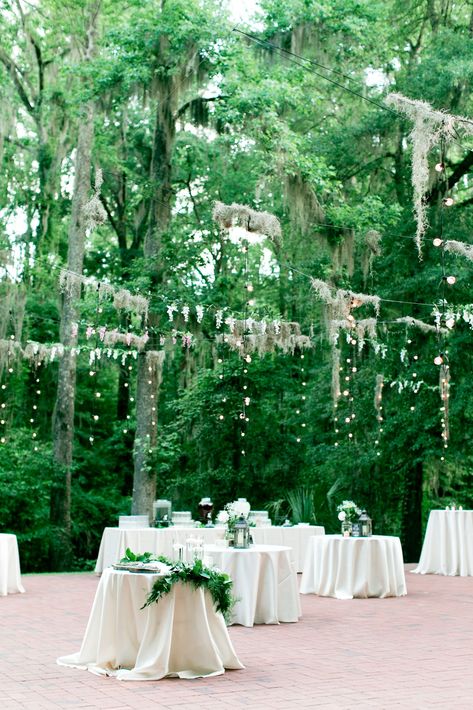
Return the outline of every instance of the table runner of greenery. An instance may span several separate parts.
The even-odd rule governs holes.
[[[164,556],[156,556],[152,553],[148,552],[140,554],[135,554],[128,548],[124,557],[119,563],[142,562],[147,563],[155,561],[167,565],[170,569],[169,573],[157,579],[154,583],[152,589],[142,608],[158,602],[172,590],[173,586],[177,583],[189,584],[196,589],[203,588],[209,592],[217,612],[221,612],[226,622],[229,620],[235,601],[232,592],[233,583],[229,576],[216,569],[210,568],[204,565],[202,559],[196,559],[191,563],[170,560]]]

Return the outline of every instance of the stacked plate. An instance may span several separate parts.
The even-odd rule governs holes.
[[[174,511],[172,514],[172,522],[174,526],[188,527],[192,527],[194,523],[192,516],[190,511]]]
[[[250,511],[248,519],[249,523],[254,523],[256,527],[269,527],[272,525],[268,512],[269,511]]]
[[[149,528],[149,516],[145,515],[132,515],[130,516],[119,516],[119,528],[127,529]]]

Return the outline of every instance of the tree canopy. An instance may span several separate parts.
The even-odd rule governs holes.
[[[201,495],[211,495],[218,509],[237,496],[246,496],[255,508],[272,504],[273,515],[296,515],[294,498],[310,497],[313,514],[330,531],[337,530],[336,504],[350,496],[371,513],[377,532],[400,534],[408,561],[417,558],[426,511],[453,498],[464,506],[473,504],[470,434],[473,412],[473,317],[471,240],[473,140],[459,122],[449,141],[434,141],[428,151],[428,186],[424,197],[428,223],[419,260],[415,239],[412,120],[385,99],[394,92],[468,121],[473,114],[473,13],[470,5],[440,1],[260,0],[255,17],[235,22],[227,5],[209,0],[0,1],[0,159],[3,165],[0,186],[0,517],[3,529],[18,532],[25,568],[40,570],[53,565],[49,547],[62,524],[54,503],[59,477],[67,468],[73,556],[67,566],[82,567],[95,557],[103,527],[144,504],[135,489],[153,483],[146,496],[170,497],[178,509],[195,509]],[[72,353],[75,376],[71,463],[57,459],[58,413],[63,352]],[[268,213],[278,219],[282,235],[247,230],[213,218],[216,202]],[[96,219],[72,231],[80,152],[86,123],[90,128],[90,163],[83,186]],[[68,288],[60,288],[61,269],[71,268],[71,249],[82,232],[84,253],[69,321],[66,317]],[[323,280],[340,306],[342,292],[380,297],[378,315],[370,302],[351,301],[336,330],[337,307],[322,298],[310,279]],[[134,295],[150,302],[147,316],[132,306]],[[465,244],[463,252],[443,248],[448,240]]]

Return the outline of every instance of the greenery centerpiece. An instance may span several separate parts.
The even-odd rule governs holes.
[[[232,592],[233,582],[229,576],[216,569],[206,567],[201,559],[197,559],[190,563],[179,561],[173,561],[163,556],[157,556],[149,552],[137,555],[127,548],[125,557],[120,560],[120,564],[139,562],[149,563],[158,562],[167,566],[168,570],[154,582],[152,589],[142,608],[149,606],[153,603],[157,603],[165,596],[171,592],[175,584],[179,583],[191,585],[195,589],[202,588],[210,593],[216,611],[221,613],[228,624],[235,601]]]
[[[353,523],[356,522],[361,514],[361,509],[352,501],[346,500],[337,506],[338,518],[342,524],[342,534],[351,534],[353,527]]]

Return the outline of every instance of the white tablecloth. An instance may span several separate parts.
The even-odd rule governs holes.
[[[189,528],[173,526],[169,528],[157,529],[153,528],[135,529],[125,529],[108,527],[104,529],[96,565],[95,572],[99,574],[106,568],[115,563],[124,556],[127,546],[135,553],[151,552],[173,558],[173,544],[178,543],[183,544],[190,536],[203,538],[205,544],[215,544],[216,540],[223,537],[225,531],[224,527],[206,528]],[[275,526],[267,528],[251,528],[251,534],[255,543],[260,544],[276,544],[291,547],[291,560],[295,563],[297,572],[302,572],[308,541],[312,535],[324,534],[324,527],[318,526],[284,528]]]
[[[20,566],[17,539],[15,535],[11,534],[0,534],[0,596],[5,596],[10,593],[24,593],[24,589],[21,582]]]
[[[251,535],[255,544],[276,545],[281,545],[291,548],[291,559],[295,565],[296,572],[302,572],[306,554],[310,538],[315,535],[324,535],[325,531],[323,526],[301,526],[297,525],[292,527],[284,527],[274,526],[265,528],[261,527],[251,528]]]
[[[430,573],[453,576],[473,576],[473,511],[434,510],[430,513],[419,563],[414,573],[426,574]]]
[[[170,558],[174,557],[173,545],[177,543],[184,544],[189,537],[200,537],[207,543],[214,543],[218,537],[223,538],[225,532],[224,528],[188,528],[173,526],[169,528],[161,528],[125,529],[108,527],[104,529],[96,565],[95,572],[100,573],[109,566],[118,562],[125,554],[126,549],[130,548],[134,553],[143,553],[148,551],[158,555],[163,555]]]
[[[344,538],[340,535],[328,535],[311,538],[302,577],[300,591],[304,594],[310,593],[344,599],[376,597],[402,596],[407,593],[404,574],[402,549],[399,538],[386,536],[374,536],[367,538]]]
[[[189,585],[176,584],[168,595],[145,609],[140,609],[158,576],[153,574],[139,574],[106,569],[101,577],[80,652],[57,659],[59,665],[87,669],[97,674],[112,675],[121,680],[158,680],[166,676],[177,676],[181,678],[192,678],[222,674],[227,669],[239,669],[243,667],[236,655],[230,640],[223,616],[215,611],[210,595],[202,589],[195,590]]]
[[[211,557],[215,565],[230,576],[233,581],[233,595],[238,600],[234,608],[232,623],[250,626],[257,624],[276,624],[280,622],[297,622],[301,614],[300,601],[297,586],[297,575],[290,557],[290,549],[282,546],[254,545],[244,550],[209,545],[204,547],[205,557]]]

